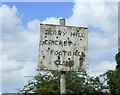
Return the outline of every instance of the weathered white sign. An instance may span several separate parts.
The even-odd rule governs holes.
[[[86,71],[86,64],[87,54],[88,36],[88,28],[84,27],[79,27],[67,26],[57,25],[45,24],[41,24],[40,27],[40,37],[39,48],[38,65],[38,70],[51,70],[68,71],[75,71],[82,72]]]

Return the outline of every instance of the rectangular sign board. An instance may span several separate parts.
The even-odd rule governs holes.
[[[51,70],[66,71],[70,71],[85,72],[86,70],[87,53],[88,39],[88,28],[86,27],[81,27],[67,26],[57,25],[45,24],[41,24],[40,27],[40,38],[39,47],[38,64],[38,70]]]

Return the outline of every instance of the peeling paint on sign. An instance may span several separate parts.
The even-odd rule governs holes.
[[[39,48],[38,65],[38,70],[51,70],[68,71],[73,71],[82,72],[86,71],[87,52],[88,40],[88,28],[84,27],[79,27],[67,26],[57,25],[45,24],[41,24],[40,27],[40,37]]]

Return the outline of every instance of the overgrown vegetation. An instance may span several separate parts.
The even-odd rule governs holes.
[[[116,69],[114,70],[110,70],[103,74],[97,77],[92,77],[86,74],[86,73],[72,72],[67,72],[66,75],[66,89],[67,93],[77,93],[81,95],[88,95],[92,94],[96,95],[120,95],[120,52],[115,56],[116,64],[117,62]],[[26,84],[22,90],[19,90],[19,92],[24,93],[56,93],[60,93],[60,82],[59,84],[60,76],[60,72],[54,71],[47,73],[43,75],[40,73],[33,78],[33,80],[30,80],[27,85]]]

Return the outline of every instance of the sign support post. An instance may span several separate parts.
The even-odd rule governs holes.
[[[60,84],[60,91],[61,95],[65,95],[66,91],[66,71],[61,71]],[[65,19],[61,18],[60,19],[60,23],[59,21],[60,25],[66,26],[65,25]]]
[[[81,72],[85,72],[86,70],[87,55],[88,37],[88,28],[86,27],[67,26],[66,27],[66,23],[65,19],[61,18],[59,20],[59,25],[47,24],[40,24],[40,38],[39,47],[38,64],[38,70],[56,70],[61,72],[60,79],[60,94],[62,95],[66,95],[66,72],[68,71]]]

